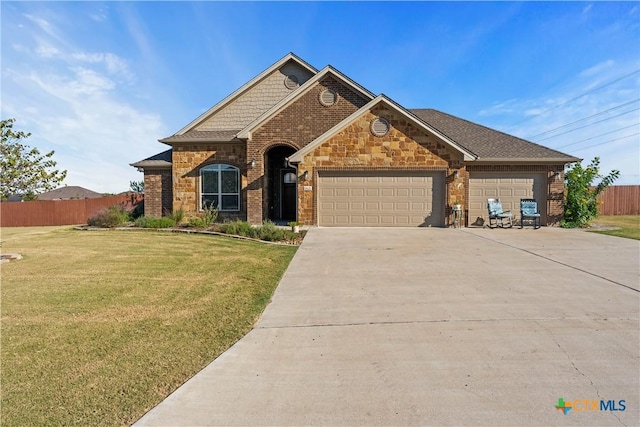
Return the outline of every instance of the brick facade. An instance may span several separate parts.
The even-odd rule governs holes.
[[[247,220],[252,223],[257,224],[261,223],[266,217],[265,167],[264,160],[265,155],[270,148],[281,145],[289,146],[297,150],[306,145],[366,104],[368,100],[343,83],[339,82],[335,77],[328,75],[289,106],[277,114],[253,133],[252,137],[247,143],[247,160],[256,159],[256,167],[247,170]],[[319,100],[320,93],[326,89],[333,89],[338,95],[338,101],[333,105],[328,107],[321,104]]]
[[[227,164],[237,167],[240,171],[241,183],[240,212],[221,212],[221,217],[240,218],[244,219],[246,215],[246,209],[247,165],[244,142],[233,142],[174,145],[172,156],[173,171],[172,175],[173,181],[173,210],[183,209],[186,218],[194,217],[201,209],[200,202],[200,169],[205,166],[213,164]]]
[[[144,204],[144,216],[160,217],[167,212],[171,212],[173,200],[172,181],[171,169],[145,169],[144,174],[145,195]]]

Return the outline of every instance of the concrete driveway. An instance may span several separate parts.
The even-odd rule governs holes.
[[[597,425],[640,425],[639,293],[640,242],[630,240],[557,228],[496,230],[476,229],[339,229],[319,228],[310,230],[255,329],[141,419],[136,425]],[[613,400],[622,411],[593,411],[583,400]],[[560,398],[577,405],[565,415],[554,407]]]

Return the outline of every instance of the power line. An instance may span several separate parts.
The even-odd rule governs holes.
[[[546,131],[526,138],[527,139],[532,139],[555,131],[569,126],[589,119],[604,114],[631,104],[640,101],[640,97],[636,99],[608,109],[589,116],[575,121]]]
[[[635,111],[640,110],[640,107],[633,109],[610,117],[605,119],[590,123],[586,125],[575,128],[546,138],[541,139],[536,142],[539,142],[544,141],[550,139],[585,128],[600,123],[622,116]]]
[[[576,150],[573,151],[575,152],[580,151],[602,145],[617,141],[631,137],[638,135],[640,135],[640,132],[633,134],[611,140],[604,142],[585,147],[580,148]]]
[[[640,68],[630,73],[614,80],[603,85],[597,87],[582,94],[563,102],[555,106],[542,111],[534,115],[528,117],[512,125],[515,126],[522,123],[532,119],[540,115],[558,108],[568,103],[576,100],[582,97],[601,89],[609,86],[620,81],[640,72]]]
[[[598,138],[605,135],[618,132],[622,130],[638,126],[638,124],[635,124],[621,128],[608,132],[595,136],[577,141],[555,148],[559,149],[567,147],[583,142]]]

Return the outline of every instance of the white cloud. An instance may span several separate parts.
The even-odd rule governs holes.
[[[590,77],[601,73],[607,69],[609,69],[614,66],[614,60],[609,59],[583,71],[578,75],[581,77]]]
[[[130,180],[142,180],[142,174],[128,164],[162,151],[156,140],[168,134],[161,118],[152,106],[133,104],[139,99],[131,95],[136,89],[132,84],[137,79],[126,59],[110,52],[87,52],[64,40],[63,33],[50,22],[33,15],[24,15],[34,25],[28,36],[13,44],[11,67],[3,68],[2,116],[17,118],[16,129],[31,132],[32,136],[27,141],[28,145],[39,148],[43,152],[55,150],[54,158],[58,163],[58,168],[69,170],[65,185],[78,185],[100,192],[120,192],[128,189]]]

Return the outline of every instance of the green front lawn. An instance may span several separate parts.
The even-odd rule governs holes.
[[[24,259],[2,264],[1,403],[2,426],[67,425],[129,425],[223,352],[251,329],[266,305],[297,247],[276,246],[212,236],[149,232],[105,231],[77,231],[62,227],[2,228],[2,253],[19,252]]]
[[[597,233],[640,240],[640,215],[619,215],[617,216],[599,216],[592,221],[592,225],[596,226],[592,231]],[[598,230],[597,226],[617,227],[617,229],[607,230]]]

